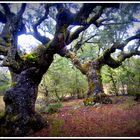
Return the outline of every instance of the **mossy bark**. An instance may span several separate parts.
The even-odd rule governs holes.
[[[17,84],[5,93],[4,97],[5,107],[5,112],[4,116],[0,120],[1,125],[0,136],[26,136],[32,129],[32,131],[36,131],[42,128],[46,125],[46,123],[39,113],[38,115],[38,113],[35,110],[35,103],[37,96],[38,90],[38,86],[41,80],[43,75],[47,70],[52,61],[50,61],[47,66],[38,68],[36,67],[32,67],[25,70],[21,72],[18,77]]]
[[[93,102],[106,103],[112,103],[108,96],[106,95],[105,94],[103,88],[101,73],[101,67],[103,66],[99,65],[98,61],[93,61],[91,66],[89,70],[86,75],[87,75],[88,85],[88,92],[87,94],[88,98],[91,97],[93,98]]]
[[[94,63],[94,65],[93,63],[89,70],[87,74],[88,84],[89,89],[88,90],[88,96],[94,95],[95,97],[95,95],[104,93],[103,88],[101,76],[101,68],[98,64]]]

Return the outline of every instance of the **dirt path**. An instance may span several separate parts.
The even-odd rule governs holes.
[[[113,102],[113,104],[109,105],[102,105],[97,107],[93,107],[89,106],[87,107],[83,106],[82,100],[77,100],[66,102],[63,103],[63,107],[60,109],[59,113],[52,114],[48,114],[44,113],[42,114],[48,121],[48,127],[43,129],[40,131],[36,133],[31,134],[30,136],[33,137],[140,137],[140,103],[138,103],[134,102],[132,97],[124,97],[120,96],[122,97],[114,97],[112,98]]]

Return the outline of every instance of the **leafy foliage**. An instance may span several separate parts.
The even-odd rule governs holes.
[[[65,58],[61,58],[60,56],[56,55],[55,58],[54,62],[49,69],[47,74],[46,75],[45,74],[40,86],[39,90],[45,92],[45,89],[47,85],[48,94],[48,98],[54,99],[58,99],[60,100],[67,96],[75,96],[81,98],[86,94],[87,88],[87,83],[86,78],[85,76],[81,74],[81,72],[74,67],[70,61]]]
[[[140,93],[139,89],[140,75],[139,68],[140,70],[140,59],[136,57],[133,57],[129,59],[124,62],[123,61],[123,65],[116,69],[111,69],[112,73],[112,76],[115,82],[116,82],[116,86],[118,90],[120,87],[124,88],[124,85],[127,85],[127,90],[128,94],[135,95],[139,94]],[[110,87],[108,91],[109,93],[111,90],[113,89],[111,89],[113,85],[112,86],[112,82],[110,76],[109,76],[110,74],[108,70],[108,67],[106,66],[104,66],[102,70],[103,83],[108,85],[108,87]]]
[[[7,69],[1,68],[0,71],[0,94],[3,94],[6,90],[10,88],[11,82],[10,84],[11,81],[9,71]]]
[[[55,113],[59,111],[59,110],[62,106],[63,105],[59,102],[55,103],[52,103],[47,106],[47,107],[42,110],[42,112],[51,113]]]
[[[57,103],[53,104],[49,104],[46,111],[49,113],[54,113],[59,111],[59,110],[62,106],[62,104],[60,103]]]

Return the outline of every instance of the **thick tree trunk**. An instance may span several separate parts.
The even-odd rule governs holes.
[[[106,95],[105,94],[103,90],[103,87],[101,75],[101,67],[97,62],[93,62],[92,66],[89,70],[87,74],[88,84],[88,92],[87,94],[88,98],[84,100],[84,104],[87,105],[91,103],[92,105],[94,103],[92,102],[97,103],[106,103],[104,104],[112,103],[111,99]],[[89,101],[90,103],[88,103]]]
[[[43,75],[46,70],[43,70],[33,67],[26,70],[25,70],[19,75],[17,83],[14,87],[7,91],[4,97],[5,107],[5,114],[3,118],[1,118],[0,123],[1,123],[0,130],[0,135],[3,136],[26,136],[27,133],[31,130],[35,131],[40,129],[44,127],[46,124],[42,117],[36,112],[35,111],[35,102],[37,97],[38,87]]]
[[[95,96],[99,94],[104,94],[102,82],[100,71],[100,68],[92,67],[91,68],[87,75],[88,83],[88,96],[94,95]]]

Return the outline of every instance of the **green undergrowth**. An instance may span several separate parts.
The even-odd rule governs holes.
[[[59,109],[64,106],[62,104],[61,102],[56,102],[58,103],[52,103],[47,106],[41,107],[40,108],[38,107],[40,112],[45,113],[54,113],[59,112]]]
[[[51,126],[51,130],[50,134],[52,137],[56,137],[60,136],[61,132],[61,128],[65,123],[63,119],[58,118],[54,120],[53,121]]]
[[[131,108],[137,104],[136,100],[135,102],[133,98],[129,98],[125,101],[124,102],[122,105],[122,107],[126,109],[130,109]]]
[[[4,109],[0,109],[0,118],[4,116]]]

